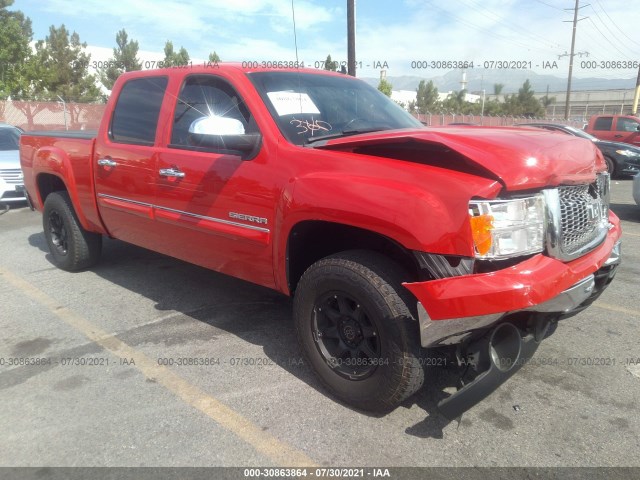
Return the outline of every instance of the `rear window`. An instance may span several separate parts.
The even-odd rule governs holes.
[[[124,86],[121,91],[115,107],[111,122],[110,137],[114,142],[144,145],[154,145],[159,114],[168,80],[164,77],[149,77],[130,80]]]
[[[612,126],[613,121],[613,117],[601,117],[596,119],[594,126],[594,130],[597,130],[610,131]]]

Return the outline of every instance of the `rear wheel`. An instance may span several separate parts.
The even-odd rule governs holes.
[[[420,361],[419,330],[410,309],[411,298],[400,283],[407,277],[399,266],[384,256],[369,251],[349,251],[325,258],[315,263],[305,272],[298,285],[294,302],[296,331],[305,356],[323,385],[336,397],[355,407],[372,411],[389,411],[418,390],[423,383],[424,373]]]
[[[69,196],[67,192],[61,191],[49,194],[45,200],[43,214],[43,229],[50,250],[53,263],[59,268],[69,271],[75,271],[87,268],[95,264],[98,260],[101,252],[102,242],[102,236],[85,230],[78,220]]]

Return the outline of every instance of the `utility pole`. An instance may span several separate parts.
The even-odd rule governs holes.
[[[348,75],[355,77],[356,75],[356,64],[355,41],[355,0],[347,0],[347,10],[348,44]]]
[[[577,27],[578,17],[578,13],[579,9],[589,5],[585,5],[582,7],[579,6],[579,0],[576,0],[575,4],[574,13],[572,34],[571,49],[569,56],[569,69],[567,87],[567,91],[565,103],[565,120],[569,120],[569,112],[570,102],[571,88],[573,65],[575,46],[575,40]]]
[[[640,68],[639,66],[634,97],[632,109],[632,114],[635,115],[637,114],[638,105],[640,94]]]

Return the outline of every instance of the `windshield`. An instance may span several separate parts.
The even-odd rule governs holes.
[[[408,128],[423,128],[421,123],[383,94],[364,82],[347,76],[292,72],[256,72],[248,74],[271,113],[282,133],[292,144],[301,145],[321,139],[374,131]]]
[[[0,151],[11,151],[19,149],[19,143],[20,131],[17,129],[12,127],[10,128],[0,128]]]

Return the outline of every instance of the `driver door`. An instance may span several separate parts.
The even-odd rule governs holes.
[[[238,127],[234,133],[259,133],[251,114],[241,98],[227,81],[215,75],[191,75],[186,77],[176,100],[170,142],[158,152],[157,163],[155,217],[165,253],[228,274],[270,287],[274,286],[272,255],[271,231],[275,216],[275,189],[267,183],[273,176],[268,173],[267,156],[262,150],[257,150],[249,160],[225,147],[224,139],[230,125]],[[221,144],[201,145],[193,129],[205,124],[222,126]]]

